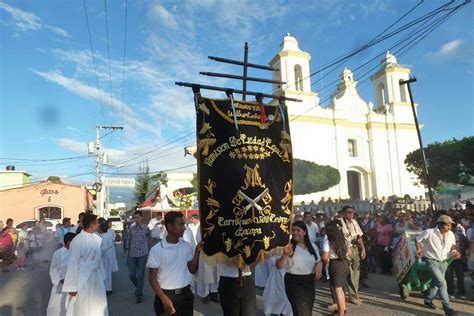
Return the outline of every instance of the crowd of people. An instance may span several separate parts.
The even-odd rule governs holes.
[[[16,259],[16,268],[21,273],[27,264],[32,269],[49,264],[52,289],[47,311],[47,315],[108,315],[107,295],[113,294],[112,273],[118,271],[115,245],[117,240],[121,239],[127,263],[129,279],[135,288],[136,304],[144,302],[145,275],[148,267],[148,281],[155,295],[154,310],[156,314],[193,315],[195,294],[206,304],[212,301],[220,303],[224,315],[255,315],[257,311],[256,287],[263,288],[263,304],[265,315],[311,315],[315,299],[315,279],[327,282],[334,301],[327,307],[335,315],[345,315],[350,308],[345,301],[357,305],[363,304],[359,294],[359,287],[367,288],[368,273],[392,274],[393,251],[405,232],[418,231],[416,242],[417,255],[426,263],[432,280],[430,289],[426,294],[424,303],[427,308],[437,308],[433,302],[438,292],[446,315],[456,315],[450,304],[450,298],[468,299],[463,277],[467,271],[474,277],[473,242],[474,236],[473,219],[469,208],[416,214],[401,210],[391,212],[358,214],[353,207],[345,206],[333,217],[308,212],[293,215],[290,244],[279,254],[250,266],[244,266],[240,269],[220,263],[214,266],[209,265],[200,255],[202,247],[199,216],[195,215],[186,220],[181,212],[168,212],[163,219],[159,214],[146,224],[141,211],[135,211],[131,221],[124,221],[120,239],[111,227],[111,222],[90,213],[80,213],[76,226],[71,224],[71,219],[65,218],[55,231],[48,230],[43,220],[39,221],[30,230],[25,223],[18,232],[9,218],[0,233],[0,256],[3,272],[7,273]]]

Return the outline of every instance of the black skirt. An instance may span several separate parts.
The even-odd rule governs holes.
[[[286,294],[291,305],[294,316],[311,316],[314,302],[315,295],[314,274],[302,275],[298,275],[286,273],[284,278],[285,288]]]
[[[330,286],[336,288],[340,287],[344,287],[347,277],[349,273],[349,265],[347,260],[345,259],[342,260],[338,259],[331,259],[329,263]]]

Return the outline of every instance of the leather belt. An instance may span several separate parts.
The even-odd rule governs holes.
[[[185,290],[189,288],[190,287],[189,285],[183,288],[177,289],[170,289],[172,290],[167,289],[163,289],[164,292],[172,293],[176,295],[182,294]]]

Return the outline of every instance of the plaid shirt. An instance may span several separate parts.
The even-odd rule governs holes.
[[[130,228],[129,237],[129,257],[140,257],[147,256],[149,252],[148,245],[148,239],[150,233],[148,227],[144,224],[140,225],[135,224]]]

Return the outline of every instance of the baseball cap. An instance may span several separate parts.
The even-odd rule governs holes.
[[[437,223],[453,224],[454,222],[451,218],[451,217],[446,215],[442,215],[437,219]]]

